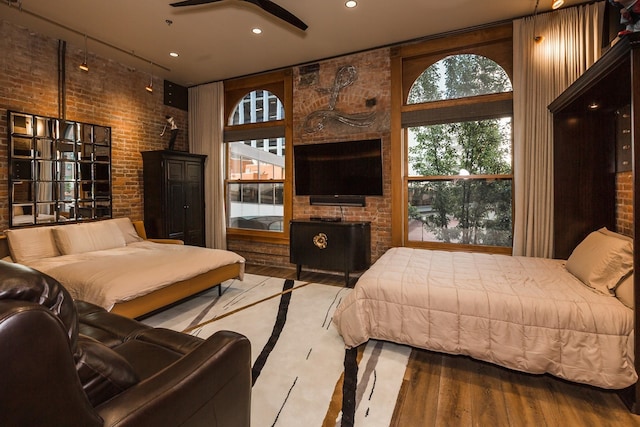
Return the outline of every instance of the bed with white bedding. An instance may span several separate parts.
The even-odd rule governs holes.
[[[64,225],[20,228],[5,231],[10,261],[20,263],[52,276],[62,284],[74,298],[95,304],[113,312],[130,317],[138,317],[215,286],[228,279],[244,277],[244,258],[230,251],[184,245],[181,241],[161,239],[147,240],[141,223],[134,224],[127,217],[92,222]]]
[[[516,370],[532,373],[547,373],[572,381],[610,389],[620,389],[636,383],[633,348],[634,331],[633,310],[615,297],[621,283],[632,285],[632,249],[628,240],[606,230],[600,230],[589,235],[568,261],[478,253],[438,251],[407,248],[392,248],[376,261],[373,266],[360,277],[354,289],[341,303],[335,312],[333,320],[348,347],[355,347],[371,339],[385,340],[440,352],[465,355]],[[607,249],[609,243],[616,248],[611,251]]]
[[[24,262],[29,266],[53,277],[65,286],[73,298],[93,303],[110,311],[116,305],[139,297],[177,282],[183,281],[226,265],[243,262],[243,258],[233,252],[185,245],[165,244],[145,241],[131,243],[123,247],[38,259]]]

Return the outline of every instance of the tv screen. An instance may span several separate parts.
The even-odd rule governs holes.
[[[383,196],[382,147],[382,139],[363,140],[302,145],[294,146],[294,156],[295,190],[297,195],[320,196]]]

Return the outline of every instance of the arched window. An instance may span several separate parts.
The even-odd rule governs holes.
[[[285,189],[288,184],[286,177],[286,115],[285,102],[281,97],[284,92],[278,89],[284,85],[280,83],[273,86],[243,89],[225,94],[240,100],[228,105],[227,120],[224,136],[227,147],[226,195],[227,226],[230,233],[236,235],[261,233],[272,234],[285,233],[289,215],[285,206]]]
[[[435,101],[457,99],[490,94],[508,92],[512,91],[511,81],[503,68],[492,60],[483,56],[474,54],[459,54],[445,57],[427,68],[416,80],[411,87],[406,104],[415,104]]]
[[[512,85],[508,74],[501,64],[466,47],[459,53],[452,51],[419,58],[424,71],[416,73],[418,66],[406,67],[419,76],[411,78],[404,75],[408,88],[401,115],[405,158],[405,230],[404,243],[409,246],[436,248],[456,247],[497,252],[510,252],[512,244],[512,180]],[[491,52],[485,48],[484,53]]]

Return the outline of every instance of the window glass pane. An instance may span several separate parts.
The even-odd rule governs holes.
[[[283,217],[284,213],[283,200],[283,183],[245,183],[241,184],[236,183],[229,184],[227,189],[229,211],[228,218],[228,227],[237,228],[283,232]]]
[[[428,68],[417,78],[409,92],[407,103],[412,104],[441,100],[454,99],[487,94],[507,92],[513,90],[507,73],[497,63],[483,56],[471,54],[462,54],[449,56],[437,62]]]
[[[285,160],[284,153],[284,138],[277,138],[277,146],[280,148],[274,151],[283,153],[281,155],[272,153],[268,146],[264,146],[263,142],[268,140],[252,141],[242,141],[229,143],[228,180],[260,180],[283,179],[284,175]]]
[[[277,120],[282,120],[284,117],[284,106],[278,97],[269,91],[256,90],[249,93],[239,102],[231,116],[231,125],[266,122]]]
[[[435,181],[423,180],[410,182],[408,187],[409,201],[408,217],[409,229],[408,233],[410,241],[436,242],[512,247],[512,214],[511,210],[512,180],[456,179],[458,180]]]
[[[512,136],[510,116],[504,118],[416,127],[408,129],[409,141],[409,176],[477,175],[484,174],[511,174],[512,168],[511,142]]]

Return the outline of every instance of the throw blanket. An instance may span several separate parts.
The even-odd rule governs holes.
[[[354,289],[337,309],[333,320],[348,347],[358,346],[371,338],[390,341],[441,352],[466,355],[517,370],[532,373],[548,373],[573,381],[608,388],[623,388],[637,382],[633,361],[633,312],[615,298],[598,294],[583,284],[565,269],[563,261],[538,258],[400,248],[393,248],[383,255],[359,280]]]
[[[185,280],[225,265],[236,263],[242,264],[242,274],[244,265],[244,258],[229,251],[183,245],[164,244],[144,241],[130,244],[124,247],[34,260],[25,264],[53,277],[65,286],[74,299],[79,299],[99,305],[109,310],[116,304],[144,295],[178,281]]]

